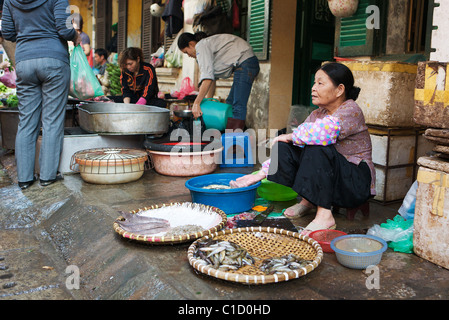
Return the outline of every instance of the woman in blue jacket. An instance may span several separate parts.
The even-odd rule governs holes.
[[[34,172],[36,143],[40,129],[40,121],[42,118],[42,143],[39,156],[40,172],[40,184],[45,187],[56,181],[64,135],[65,108],[68,98],[70,78],[71,74],[67,41],[78,42],[77,33],[70,23],[71,19],[67,11],[69,4],[67,0],[4,0],[2,23],[2,34],[5,39],[16,43],[16,50],[15,54],[17,81],[17,94],[19,102],[19,123],[15,146],[18,180],[21,189],[28,189],[35,180]]]

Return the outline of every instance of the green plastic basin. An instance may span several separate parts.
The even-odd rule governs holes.
[[[261,181],[261,185],[257,188],[257,192],[259,196],[269,201],[289,201],[297,198],[298,195],[292,188],[270,181],[266,178]],[[255,174],[259,171],[252,173]]]

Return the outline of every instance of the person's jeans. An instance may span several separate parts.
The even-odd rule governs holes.
[[[17,94],[19,102],[19,124],[16,138],[15,151],[17,166],[18,182],[25,182],[32,181],[34,177],[36,143],[39,133],[42,120],[42,142],[39,155],[40,175],[40,180],[55,180],[61,156],[64,134],[65,109],[68,98],[71,73],[69,64],[53,58],[37,58],[18,62],[16,66],[17,82]]]
[[[247,109],[247,105],[251,91],[254,80],[258,74],[260,70],[259,61],[255,56],[246,60],[234,70],[234,78],[230,93],[225,103],[231,104],[233,107],[233,118],[241,120],[246,120]]]

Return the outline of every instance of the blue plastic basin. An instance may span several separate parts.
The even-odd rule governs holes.
[[[257,190],[261,183],[259,182],[253,185],[244,188],[224,189],[204,189],[203,187],[213,184],[229,185],[230,181],[235,180],[240,177],[244,176],[244,174],[230,173],[223,173],[219,174],[214,174],[199,176],[186,181],[185,185],[190,191],[192,199],[192,202],[216,207],[224,211],[227,215],[244,212],[249,210],[254,206]]]
[[[356,269],[365,269],[370,266],[379,264],[381,260],[383,252],[387,250],[388,246],[386,242],[381,238],[369,235],[359,234],[351,234],[338,237],[331,241],[331,248],[336,254],[337,261],[345,267]]]

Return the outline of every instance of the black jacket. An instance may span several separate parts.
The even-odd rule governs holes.
[[[145,98],[148,102],[153,99],[157,98],[159,90],[158,85],[155,69],[152,65],[141,61],[139,73],[134,78],[134,75],[126,69],[122,71],[120,79],[122,88],[122,92],[123,98],[131,97],[131,103],[136,103],[141,97]]]

